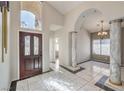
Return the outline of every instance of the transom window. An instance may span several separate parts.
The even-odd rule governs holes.
[[[20,25],[21,23],[20,27],[24,29],[40,30],[42,30],[41,23],[41,4],[40,6],[39,2],[21,2],[21,6],[20,17],[20,23],[21,21]]]
[[[35,29],[35,23],[36,25],[35,21],[36,19],[34,14],[30,12],[25,10],[21,10],[21,26],[22,28],[26,28]]]

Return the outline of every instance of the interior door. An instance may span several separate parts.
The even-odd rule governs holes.
[[[20,79],[22,79],[36,75],[42,73],[42,34],[30,33],[24,32],[20,32]]]

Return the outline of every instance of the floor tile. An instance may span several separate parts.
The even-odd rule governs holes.
[[[53,71],[39,75],[33,77],[20,81],[17,82],[17,86],[16,90],[19,91],[27,91],[25,90],[34,91],[71,91],[75,90],[82,91],[98,91],[98,90],[102,91],[103,90],[94,85],[104,74],[109,75],[109,71],[108,64],[100,63],[92,61],[88,61],[90,62],[86,62],[79,65],[84,68],[86,69],[75,74],[71,73],[65,69],[60,67],[56,69],[55,65],[52,63],[51,62],[50,66],[53,70]]]
[[[100,91],[100,88],[89,84],[87,84],[87,85],[79,89],[79,91]]]

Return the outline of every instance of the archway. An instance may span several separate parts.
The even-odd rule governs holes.
[[[74,29],[75,31],[80,31],[80,29],[83,24],[84,21],[87,21],[88,18],[90,17],[90,20],[91,18],[95,17],[95,19],[92,20],[92,21],[95,21],[96,20],[95,25],[92,24],[93,26],[97,26],[98,23],[102,20],[104,20],[105,21],[104,24],[106,26],[108,25],[108,20],[106,20],[105,16],[103,14],[101,11],[99,11],[98,9],[95,9],[95,8],[91,8],[84,11],[83,11],[77,19],[74,26],[75,26]],[[89,20],[88,21],[89,21]]]
[[[89,9],[81,13],[79,17],[78,17],[76,22],[75,23],[74,32],[78,32],[76,33],[72,33],[75,34],[75,35],[76,36],[71,38],[72,42],[76,42],[74,43],[72,43],[71,48],[73,48],[69,51],[71,55],[70,55],[72,59],[69,61],[73,63],[73,62],[77,62],[74,64],[77,64],[81,62],[84,62],[90,60],[91,54],[91,46],[90,33],[92,33],[97,32],[101,30],[100,21],[103,20],[104,20],[104,30],[108,30],[109,28],[109,23],[107,19],[106,21],[106,19],[102,13],[102,12],[94,8],[90,8],[92,9]]]

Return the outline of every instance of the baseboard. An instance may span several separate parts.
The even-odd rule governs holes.
[[[103,61],[91,60],[92,61],[103,63],[108,64],[109,64],[111,63]]]
[[[102,61],[92,60],[88,60],[84,61],[76,64],[78,65],[86,62],[93,61],[102,63],[109,64],[110,64],[110,63]],[[122,67],[123,67],[123,66],[122,65]]]
[[[20,81],[18,80],[14,80],[16,81],[12,81],[11,84],[9,91],[16,91],[17,81]]]
[[[85,60],[87,61],[83,61],[79,63],[77,63],[77,65],[90,61],[92,60]]]

